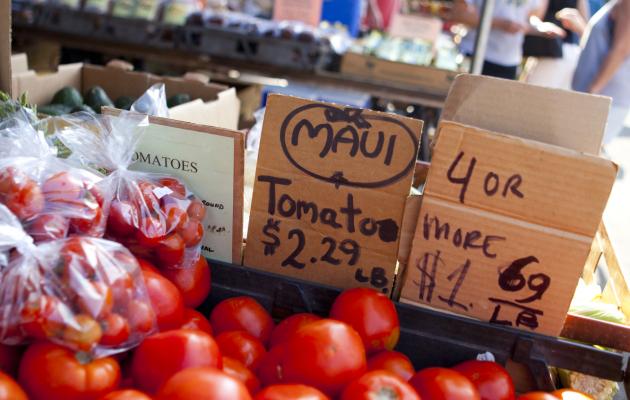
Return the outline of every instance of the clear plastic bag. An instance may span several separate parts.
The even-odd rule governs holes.
[[[162,83],[156,83],[149,88],[144,94],[133,103],[130,110],[134,112],[151,116],[163,117],[168,118],[169,114],[165,89],[165,85]]]
[[[40,340],[48,340],[78,351],[99,357],[125,351],[139,344],[144,338],[157,330],[156,319],[144,282],[142,272],[135,257],[120,244],[102,239],[86,237],[75,237],[52,241],[38,245],[23,231],[19,221],[6,207],[0,205],[0,333],[0,343],[14,345]]]
[[[70,115],[56,135],[73,152],[72,157],[86,164],[102,168],[111,173],[101,182],[105,193],[111,194],[107,225],[106,236],[123,244],[137,256],[148,260],[162,268],[186,268],[197,262],[201,256],[201,245],[204,230],[202,222],[206,211],[204,204],[178,179],[168,175],[135,171],[127,169],[132,163],[137,145],[148,124],[147,117],[136,113],[124,112],[117,116]]]
[[[48,144],[43,134],[32,127],[27,115],[17,116],[3,122],[0,128],[0,203],[8,207],[19,219],[28,233],[38,242],[63,238],[70,235],[84,235],[96,237],[103,237],[105,230],[105,195],[96,184],[103,178],[95,172],[73,166],[68,162],[56,157],[56,148]]]

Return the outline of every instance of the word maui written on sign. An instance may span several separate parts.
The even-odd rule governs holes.
[[[413,242],[407,276],[402,293],[403,299],[479,318],[494,323],[555,335],[560,333],[579,277],[584,266],[615,176],[615,166],[609,161],[532,141],[491,133],[451,122],[442,121]]]
[[[339,287],[369,286],[390,294],[394,278],[402,218],[415,164],[422,122],[398,116],[272,94],[269,99],[263,127],[245,255],[245,265]]]

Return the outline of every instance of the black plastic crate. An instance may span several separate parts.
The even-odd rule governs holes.
[[[448,367],[463,361],[475,358],[477,354],[488,351],[494,354],[498,362],[503,363],[510,359],[528,367],[540,390],[554,390],[553,384],[548,369],[550,365],[618,382],[628,381],[628,355],[611,351],[602,350],[583,344],[559,338],[536,334],[418,307],[396,303],[401,325],[401,336],[397,349],[409,356],[417,369],[432,366]],[[329,309],[340,290],[330,287],[289,278],[241,266],[213,261],[209,261],[212,267],[212,292],[205,304],[200,308],[207,313],[215,305],[226,298],[245,295],[253,297],[269,310],[274,318],[280,319],[296,313],[309,312],[324,316],[328,315]]]
[[[48,4],[42,7],[36,20],[36,27],[60,33],[71,34],[90,37],[101,36],[104,28],[105,17],[100,14],[92,13],[74,9],[61,5]]]

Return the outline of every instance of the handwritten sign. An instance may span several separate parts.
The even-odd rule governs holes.
[[[244,143],[243,135],[239,132],[173,120],[167,118],[149,117],[149,125],[134,154],[131,169],[149,172],[166,173],[181,178],[206,207],[205,230],[201,253],[208,258],[228,262],[240,263],[242,250]],[[103,113],[115,115],[120,111],[106,107]]]
[[[612,162],[593,156],[532,141],[493,133],[452,122],[441,122],[410,257],[406,279],[402,292],[402,299],[471,316],[494,323],[554,335],[560,334],[579,276],[583,268],[616,174],[616,168]]]
[[[339,287],[369,286],[391,294],[405,200],[409,193],[423,122],[394,115],[277,95],[270,95],[262,132],[245,256],[245,265]]]

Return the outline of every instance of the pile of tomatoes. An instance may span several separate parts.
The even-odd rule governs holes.
[[[148,337],[134,351],[98,359],[87,359],[60,346],[46,342],[38,342],[23,350],[9,346],[0,347],[0,399],[63,400],[322,400],[330,399],[347,400],[528,400],[591,399],[577,392],[531,393],[516,397],[510,376],[500,365],[487,361],[468,361],[451,368],[428,368],[416,372],[406,356],[393,350],[398,340],[400,329],[395,307],[387,297],[370,289],[353,289],[343,292],[336,300],[327,319],[311,314],[295,314],[276,325],[266,310],[250,296],[229,298],[217,304],[207,317],[191,308],[184,308],[179,301],[176,307],[169,310],[157,308],[158,318],[170,318],[169,327],[161,326],[160,331]],[[144,262],[143,273],[153,279],[159,279],[154,266]],[[152,300],[155,304],[157,293],[153,293]]]

